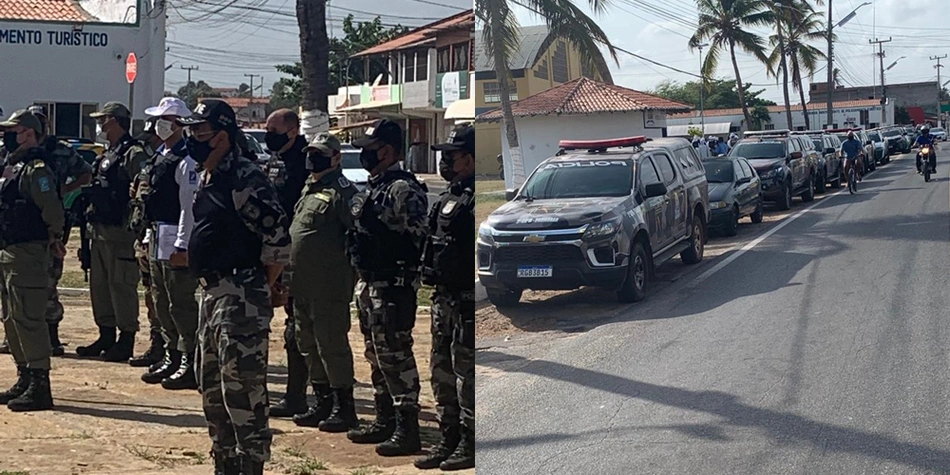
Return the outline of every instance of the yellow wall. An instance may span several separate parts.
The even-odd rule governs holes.
[[[517,88],[518,98],[522,99],[537,94],[560,84],[554,81],[552,69],[554,51],[557,45],[556,39],[529,70],[525,70],[525,77],[513,79]],[[476,174],[496,175],[498,172],[497,155],[501,153],[500,123],[476,123]],[[568,42],[568,53],[569,81],[581,77],[581,65],[580,56],[573,44]],[[500,103],[484,103],[483,83],[497,81],[493,80],[475,80],[475,96],[476,108],[493,107],[500,107]],[[547,59],[548,69],[548,80],[540,79],[534,76],[534,69],[545,59]],[[594,79],[603,80],[596,72]]]

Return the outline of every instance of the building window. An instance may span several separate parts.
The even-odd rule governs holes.
[[[403,63],[403,76],[406,83],[415,81],[415,72],[414,57],[414,53],[404,53],[401,55]]]
[[[543,59],[540,63],[537,69],[533,71],[534,77],[545,80],[549,79],[548,67],[548,63],[547,59]]]
[[[497,103],[501,102],[501,95],[498,82],[485,82],[483,85],[483,95],[485,103]],[[510,100],[514,101],[518,100],[517,87],[514,81],[508,83],[510,88],[509,95]]]
[[[443,73],[450,72],[452,63],[451,60],[451,47],[444,47],[437,50],[437,73]]]
[[[428,51],[422,50],[415,53],[416,64],[415,75],[415,81],[423,81],[427,80],[428,66]]]
[[[552,74],[554,82],[563,83],[568,82],[570,78],[568,63],[566,42],[559,41],[555,49],[552,60]]]
[[[452,71],[469,71],[469,42],[465,43],[457,44],[452,46],[453,58],[453,67]]]

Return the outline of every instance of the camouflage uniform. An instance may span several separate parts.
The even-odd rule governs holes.
[[[260,463],[269,459],[272,436],[268,426],[268,398],[267,387],[268,337],[273,311],[265,273],[261,265],[279,265],[288,263],[290,241],[287,216],[278,202],[274,188],[257,166],[235,152],[220,163],[206,184],[206,171],[201,172],[195,204],[195,228],[189,246],[190,267],[199,275],[202,289],[199,314],[198,353],[200,361],[199,384],[203,399],[203,405],[216,457],[234,458],[242,455]],[[234,208],[221,207],[216,210],[239,220],[254,236],[261,251],[260,256],[234,256],[238,259],[255,260],[258,266],[235,266],[234,272],[216,272],[202,264],[203,260],[216,258],[213,244],[228,240],[231,236],[213,236],[224,231],[205,219],[205,207],[216,207],[209,195],[216,192],[217,202],[223,196],[229,196]]]

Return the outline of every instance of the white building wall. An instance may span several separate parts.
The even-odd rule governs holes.
[[[881,105],[868,107],[854,108],[838,108],[833,111],[834,120],[839,128],[845,128],[848,124],[867,127],[871,124],[880,127],[881,119]],[[801,111],[792,111],[792,127],[788,126],[786,115],[784,111],[770,113],[772,120],[771,124],[773,129],[790,129],[794,130],[799,127],[805,127],[805,122]],[[826,108],[822,105],[810,106],[808,110],[812,129],[821,129],[826,121]],[[725,116],[705,116],[706,124],[714,123],[731,122],[733,126],[738,126],[744,119],[742,114]],[[667,126],[680,125],[700,124],[700,118],[667,118]],[[894,125],[895,110],[893,102],[886,105],[886,125]],[[861,111],[867,111],[867,123],[861,123]]]
[[[87,103],[102,105],[110,101],[120,101],[128,106],[130,89],[125,77],[126,59],[130,52],[134,52],[138,60],[138,72],[134,88],[133,118],[145,120],[144,109],[158,103],[164,93],[165,39],[165,12],[152,9],[152,0],[143,0],[139,26],[131,25],[92,23],[80,24],[81,30],[74,30],[73,23],[0,20],[0,64],[4,64],[0,79],[0,106],[8,117],[15,110],[27,107],[36,102]]]
[[[593,140],[635,136],[662,137],[662,128],[645,128],[644,112],[598,114],[586,116],[549,116],[516,118],[518,135],[525,165],[525,176],[529,175],[542,161],[555,155],[559,149],[558,144],[560,140]],[[506,187],[512,187],[510,158],[508,154],[508,143],[503,123],[500,128],[502,143],[502,150],[505,169],[509,171],[505,173]]]

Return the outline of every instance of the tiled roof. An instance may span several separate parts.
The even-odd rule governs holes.
[[[582,77],[512,103],[513,114],[518,117],[556,115],[587,114],[606,112],[623,112],[653,110],[670,111],[680,111],[687,110],[689,106],[648,94],[619,86],[602,83],[585,77]],[[498,108],[477,116],[479,121],[501,120],[502,110]]]
[[[0,19],[81,22],[97,19],[81,8],[75,0],[0,0]]]
[[[881,104],[878,99],[863,99],[865,100],[839,101],[833,103],[833,108],[853,108],[877,106]],[[710,109],[704,111],[704,117],[739,116],[743,114],[741,107],[730,109]],[[695,118],[699,118],[700,114],[698,110],[692,110],[692,111],[674,114],[671,114],[668,118],[672,119]],[[809,102],[809,110],[825,110],[826,102]],[[780,113],[785,111],[784,105],[776,105],[772,106],[766,106],[770,113]],[[800,112],[802,108],[801,104],[792,104],[790,107],[792,112]]]
[[[269,98],[257,98],[235,97],[224,97],[220,99],[229,105],[233,108],[241,108],[248,107],[252,102],[258,104],[269,104]]]
[[[391,40],[354,54],[354,57],[385,53],[424,43],[440,31],[467,27],[474,29],[475,19],[474,10],[470,9],[449,17],[414,29],[403,35]]]

